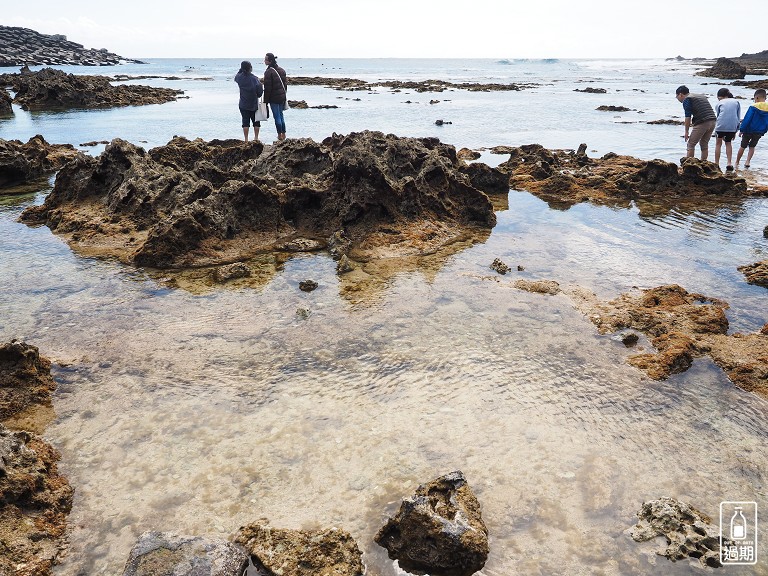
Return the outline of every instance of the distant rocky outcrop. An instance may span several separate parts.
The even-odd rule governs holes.
[[[263,523],[250,524],[240,528],[235,538],[235,542],[244,547],[246,551],[256,562],[258,569],[265,569],[260,573],[284,576],[362,576],[365,572],[362,560],[362,554],[356,542],[348,532],[335,528],[316,530],[295,530],[274,528]]]
[[[0,67],[4,67],[28,65],[72,65],[95,66],[114,65],[122,63],[141,63],[140,61],[126,58],[110,52],[105,49],[86,49],[80,44],[68,40],[62,35],[45,35],[30,29],[16,27],[0,26]]]
[[[58,145],[50,144],[40,135],[32,137],[26,144],[16,140],[6,140],[0,139],[0,194],[7,193],[5,188],[41,178],[57,171],[67,162],[83,154],[70,145]]]
[[[720,196],[735,197],[749,195],[768,195],[768,189],[761,187],[748,188],[745,179],[721,173],[715,164],[693,158],[683,158],[681,166],[657,159],[648,161],[626,156],[609,153],[598,159],[593,159],[573,151],[548,150],[537,144],[531,144],[508,150],[511,158],[497,167],[509,175],[512,188],[526,190],[560,208],[586,201],[603,204],[626,205],[632,200],[647,198],[662,198],[669,199],[702,196]]]
[[[50,373],[50,361],[40,355],[37,348],[23,342],[11,341],[0,346],[0,573],[18,576],[48,576],[65,547],[66,519],[72,504],[73,491],[66,479],[58,474],[57,465],[60,455],[54,448],[34,433],[19,428],[23,415],[36,407],[50,405],[50,397],[55,385]]]
[[[574,89],[575,92],[591,93],[596,94],[604,94],[608,92],[605,88],[593,87],[590,86],[583,89]]]
[[[440,143],[436,138],[404,138],[369,131],[328,137],[321,144],[309,139],[290,139],[265,149],[261,143],[235,140],[208,142],[178,138],[148,152],[123,140],[113,140],[98,158],[84,156],[66,165],[58,174],[55,186],[43,205],[26,209],[21,218],[27,223],[44,223],[67,238],[73,246],[93,254],[111,255],[137,265],[164,268],[179,268],[235,262],[286,244],[296,238],[314,239],[326,246],[332,236],[344,237],[344,253],[380,257],[430,252],[472,229],[487,230],[495,225],[494,211],[487,194],[475,187],[463,172],[454,147]]]
[[[716,63],[710,68],[697,72],[696,75],[699,76],[712,77],[722,79],[743,79],[745,76],[747,71],[746,67],[734,61],[727,58],[722,57],[717,59]]]
[[[416,574],[428,573],[434,576],[469,576],[482,569],[489,553],[488,532],[482,519],[480,505],[461,471],[456,471],[419,486],[414,495],[403,500],[398,513],[379,530],[374,540],[387,550],[390,558],[398,560],[400,567]]]
[[[404,90],[412,90],[417,93],[430,92],[440,92],[457,89],[475,92],[510,91],[517,91],[538,86],[538,84],[528,83],[523,84],[517,83],[504,84],[494,83],[473,83],[469,82],[457,83],[441,80],[404,81],[396,80],[369,82],[363,80],[350,78],[312,77],[295,76],[290,79],[291,85],[307,85],[324,86],[339,90],[347,91],[368,90],[381,87],[390,89],[396,92]]]
[[[184,91],[174,89],[136,85],[123,85],[113,86],[108,77],[96,75],[81,75],[69,74],[53,68],[45,68],[33,73],[5,74],[0,80],[3,84],[11,85],[16,93],[14,101],[26,110],[35,110],[73,108],[101,108],[165,103],[176,100]]]

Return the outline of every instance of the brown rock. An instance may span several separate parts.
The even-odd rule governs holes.
[[[514,287],[518,289],[530,292],[552,295],[557,295],[560,291],[560,286],[556,281],[548,280],[542,280],[532,281],[520,279],[514,282]]]
[[[387,550],[390,558],[397,560],[402,569],[418,574],[428,573],[434,576],[469,576],[484,567],[489,551],[487,530],[482,520],[480,506],[461,472],[456,471],[418,487],[414,495],[404,500],[396,516],[390,519],[376,534],[375,541]]]
[[[587,87],[583,89],[575,89],[573,90],[577,92],[592,93],[599,94],[603,94],[607,93],[607,90],[603,88],[589,87]]]
[[[7,117],[13,115],[12,105],[11,107],[12,100],[10,96],[4,88],[0,85],[0,117]]]
[[[746,72],[746,67],[727,58],[722,57],[717,59],[716,63],[710,68],[696,73],[697,76],[713,77],[723,79],[744,79]]]
[[[242,262],[237,262],[216,268],[213,274],[214,280],[219,283],[225,283],[231,280],[248,277],[253,273],[249,266]]]
[[[231,262],[284,245],[292,238],[327,238],[340,230],[349,241],[350,249],[383,255],[382,247],[402,255],[431,251],[470,230],[486,230],[495,224],[494,209],[487,196],[475,187],[463,172],[454,148],[431,138],[404,138],[367,131],[346,136],[336,135],[318,143],[308,139],[291,139],[265,150],[260,143],[176,139],[149,152],[121,140],[114,140],[98,158],[83,157],[67,165],[57,176],[56,184],[43,205],[25,210],[22,221],[47,224],[54,232],[65,235],[73,246],[92,254],[112,255],[137,265],[161,268],[187,267]],[[392,231],[403,233],[395,246]],[[428,223],[429,233],[418,233]]]
[[[623,106],[606,105],[602,105],[595,109],[598,111],[619,112],[625,112],[632,110]]]
[[[240,528],[234,541],[245,547],[247,553],[256,558],[261,565],[272,574],[283,576],[362,576],[364,569],[361,559],[362,555],[356,543],[350,534],[345,531],[334,528],[312,531],[279,529],[255,523]]]
[[[29,139],[26,144],[18,140],[0,140],[0,188],[7,187],[37,179],[53,173],[70,160],[82,155],[70,145],[51,145],[40,134]]]
[[[14,340],[0,346],[0,423],[35,405],[51,405],[51,394],[56,385],[50,373],[51,364],[49,360],[39,355],[38,347]]]
[[[481,153],[467,148],[461,148],[457,153],[457,158],[464,160],[475,160],[481,157]]]
[[[488,194],[508,194],[510,189],[508,176],[499,170],[482,163],[473,163],[459,168],[460,172],[468,176],[472,186]]]
[[[512,269],[507,265],[501,260],[501,259],[497,258],[491,263],[490,268],[502,275],[504,275]]]
[[[737,270],[743,273],[748,283],[763,286],[768,288],[768,260],[764,260],[753,264],[738,267]]]

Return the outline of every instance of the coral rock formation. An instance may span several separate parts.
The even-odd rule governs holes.
[[[0,139],[0,189],[40,178],[53,173],[70,160],[82,155],[70,145],[51,145],[40,134],[29,139],[26,144],[18,140],[6,140]]]
[[[711,67],[696,73],[697,76],[712,77],[722,79],[744,79],[747,71],[746,67],[734,61],[727,58],[722,57],[717,59],[716,63]]]

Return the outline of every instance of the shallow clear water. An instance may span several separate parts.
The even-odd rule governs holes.
[[[61,467],[75,487],[70,554],[56,574],[119,574],[133,541],[146,529],[226,535],[261,516],[282,527],[344,526],[359,541],[371,575],[392,575],[398,572],[371,538],[417,484],[456,469],[463,470],[481,503],[491,537],[491,556],[482,574],[688,574],[695,570],[686,563],[650,562],[624,533],[643,501],[667,495],[683,499],[716,518],[721,500],[755,500],[766,510],[768,402],[736,388],[706,359],[665,382],[653,382],[624,362],[631,351],[609,336],[600,336],[564,295],[542,296],[513,289],[515,278],[548,279],[589,288],[608,299],[634,286],[649,287],[671,282],[730,302],[731,330],[754,331],[766,322],[766,289],[746,284],[736,266],[767,258],[768,201],[755,199],[724,206],[680,206],[666,212],[645,205],[621,209],[583,205],[556,211],[526,192],[512,192],[491,235],[432,256],[371,268],[351,278],[335,276],[335,263],[323,253],[263,261],[257,282],[215,288],[186,274],[171,289],[167,274],[131,269],[114,262],[79,257],[46,228],[30,228],[16,221],[23,207],[42,200],[43,192],[0,201],[0,337],[26,339],[55,361],[57,419],[44,433],[63,453]],[[586,140],[592,149],[675,160],[680,154],[679,127],[618,124],[589,108],[595,101],[646,109],[648,118],[680,115],[670,89],[695,79],[664,62],[515,62],[511,64],[411,62],[408,77],[498,81],[509,78],[552,85],[519,93],[412,95],[351,93],[297,86],[291,97],[314,104],[360,96],[362,104],[344,100],[342,110],[289,111],[289,134],[316,137],[373,127],[401,135],[436,135],[458,147],[539,142],[550,147],[573,147]],[[118,136],[154,147],[173,136],[237,137],[239,123],[227,61],[166,61],[151,65],[98,72],[177,73],[189,65],[215,81],[187,81],[192,98],[178,103],[120,110],[18,115],[0,123],[0,137],[26,138],[40,131],[50,142],[81,142]],[[403,61],[292,62],[288,74],[402,78]],[[432,124],[437,108],[397,104],[407,100],[452,99],[455,123],[442,130]],[[571,92],[585,76],[612,90],[642,86],[646,93],[591,95]],[[761,542],[757,568],[726,568],[732,574],[768,574],[768,548]],[[526,270],[499,277],[487,267],[495,257]],[[297,288],[308,277],[321,286],[308,295]]]

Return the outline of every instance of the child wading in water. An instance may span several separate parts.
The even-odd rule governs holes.
[[[738,166],[745,150],[748,146],[749,150],[745,164],[745,168],[749,168],[758,140],[768,131],[768,103],[766,103],[766,90],[762,89],[757,89],[754,94],[754,104],[750,106],[741,124],[739,133],[742,138],[740,148],[737,155],[736,164]]]
[[[718,103],[715,107],[717,118],[715,128],[715,132],[717,137],[715,151],[715,163],[719,166],[722,145],[725,141],[726,154],[727,162],[726,171],[733,171],[732,158],[732,142],[739,128],[740,118],[740,103],[733,96],[727,88],[722,88],[717,92]]]

